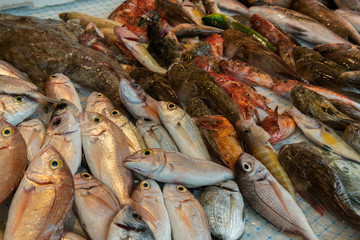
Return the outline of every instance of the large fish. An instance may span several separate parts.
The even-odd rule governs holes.
[[[242,153],[237,161],[235,169],[236,180],[242,194],[249,205],[258,213],[283,232],[300,236],[304,239],[309,240],[316,240],[318,239],[312,230],[304,214],[293,198],[271,174],[263,164],[255,158],[246,153]]]
[[[14,240],[19,239],[23,240],[38,239],[59,239],[66,214],[71,207],[73,199],[74,185],[71,171],[64,160],[56,149],[50,145],[43,147],[32,162],[26,171],[24,176],[15,194],[10,206],[6,229],[4,236],[4,240]]]
[[[21,123],[17,126],[17,128],[23,137],[25,141],[27,148],[27,158],[28,162],[31,162],[39,151],[43,143],[43,142],[45,135],[45,127],[41,120],[37,119],[33,119],[31,120],[25,121]]]

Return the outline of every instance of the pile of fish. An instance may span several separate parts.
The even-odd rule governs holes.
[[[8,240],[25,239],[78,239],[111,240],[116,239],[197,240],[215,239],[232,240],[240,239],[245,233],[244,201],[260,215],[282,232],[308,240],[318,239],[296,201],[296,192],[320,213],[327,211],[336,219],[356,230],[360,229],[360,128],[360,29],[360,5],[358,1],[344,1],[286,0],[282,1],[258,0],[127,0],[111,13],[107,19],[74,12],[61,13],[58,20],[0,14],[0,204],[10,203],[5,229],[0,234],[0,239]],[[290,100],[294,107],[282,113],[270,107],[270,101],[258,92],[254,86],[267,88]],[[291,136],[298,127],[310,141],[284,145],[278,153],[274,147]],[[79,92],[91,93],[86,99],[80,98]]]

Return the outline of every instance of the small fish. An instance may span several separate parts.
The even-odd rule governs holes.
[[[357,151],[360,153],[360,124],[356,123],[355,124],[351,124],[345,129],[343,139],[344,137],[345,141]]]
[[[205,37],[209,36],[213,34],[219,34],[223,32],[223,30],[218,28],[208,26],[191,24],[185,23],[183,23],[176,26],[172,29],[172,32],[178,37],[179,37],[200,36]]]
[[[297,235],[307,240],[318,240],[318,239],[311,228],[304,214],[290,193],[283,188],[283,186],[276,180],[262,163],[252,156],[246,153],[241,153],[235,167],[236,182],[247,203],[258,213],[280,230],[285,233]]]
[[[204,12],[199,8],[191,1],[187,0],[182,0],[181,2],[181,6],[182,8],[194,22],[198,25],[202,25],[203,23],[201,19],[204,15],[205,17],[205,12]]]
[[[233,13],[237,13],[245,16],[249,16],[250,14],[248,9],[245,5],[238,1],[234,0],[211,0],[210,1],[212,4],[216,4],[217,8],[225,10],[229,11]],[[222,13],[220,12],[219,12],[217,13]]]
[[[4,61],[0,60],[0,75],[7,76],[8,76],[25,80],[29,82],[31,82],[31,81],[28,76],[24,73],[23,73],[19,70],[10,64]]]
[[[107,96],[102,93],[94,91],[94,92],[91,93],[87,99],[85,111],[90,112],[102,113],[104,109],[114,109],[114,106],[111,101]]]
[[[27,164],[26,161],[26,144],[20,132],[13,126],[4,120],[0,118],[0,129],[1,133],[0,138],[0,168],[1,166],[0,179],[1,184],[0,187],[0,204],[15,190],[22,178]]]
[[[85,14],[78,12],[64,12],[59,14],[59,18],[66,22],[68,21],[72,21],[77,20],[78,23],[84,27],[85,27],[90,23],[94,23],[97,27],[102,28],[113,28],[116,26],[122,26],[122,24],[112,20],[104,18],[97,17]]]
[[[219,182],[233,179],[233,175],[231,170],[225,167],[208,160],[193,158],[183,153],[166,151],[162,149],[157,149],[148,149],[140,151],[130,156],[125,159],[125,167],[126,167],[144,176],[161,182],[182,184],[185,186],[194,188],[195,187],[205,186],[215,184]]]
[[[350,22],[353,27],[359,32],[360,32],[360,21],[359,19],[360,15],[359,11],[352,10],[345,8],[338,8],[340,9],[336,9],[335,12],[344,18],[349,22]],[[351,1],[357,4],[359,9],[357,10],[360,10],[360,3],[356,0],[355,1]],[[348,1],[342,1],[345,2],[350,2]],[[352,6],[354,6],[353,4]]]
[[[71,102],[77,107],[80,112],[82,111],[82,108],[79,96],[73,84],[69,78],[63,74],[61,73],[57,73],[50,76],[49,75],[48,81],[45,83],[45,87],[46,95],[54,99],[60,100],[64,99]]]
[[[106,239],[109,240],[155,240],[154,236],[147,223],[142,219],[141,215],[137,212],[131,207],[127,205],[120,210],[113,219],[110,225],[109,231]]]
[[[181,6],[179,2],[178,1],[166,0],[155,0],[155,10],[157,10],[160,14],[161,18],[163,18],[167,20],[172,26],[175,26],[179,24],[184,23],[196,24],[192,19]]]
[[[23,240],[32,239],[59,239],[62,231],[62,227],[66,213],[70,210],[74,196],[74,185],[71,171],[64,160],[56,149],[50,145],[42,147],[39,152],[26,171],[24,176],[15,194],[10,206],[8,219],[4,236],[4,240],[14,240],[19,239]]]
[[[288,115],[292,116],[297,125],[308,138],[318,145],[326,149],[327,150],[339,155],[357,162],[360,162],[360,154],[350,147],[335,131],[319,121],[315,119],[309,117],[303,114],[298,110],[294,107],[288,111]]]
[[[89,235],[90,238],[94,240],[101,240],[106,239],[110,225],[114,217],[121,210],[120,205],[116,197],[108,187],[89,173],[83,172],[85,173],[79,173],[74,176],[74,185],[75,189],[74,196],[75,194],[74,200],[76,211],[84,228]]]
[[[215,186],[206,187],[199,197],[199,201],[203,207],[205,211],[209,221],[210,230],[213,236],[217,239],[237,240],[241,238],[245,231],[244,201],[242,196],[237,185],[234,181],[228,181],[226,182],[222,182]]]
[[[169,184],[165,184],[163,191],[164,199],[166,208],[168,212],[171,224],[172,236],[174,240],[182,240],[186,239],[199,240],[211,240],[210,230],[207,217],[205,211],[201,205],[195,197],[191,193],[188,189],[181,185]]]
[[[277,6],[285,8],[290,8],[291,2],[291,0],[247,0],[243,1],[245,2],[250,6],[258,6],[262,5]]]
[[[41,120],[37,119],[30,119],[32,120],[25,121],[21,123],[17,126],[17,128],[23,137],[25,141],[27,148],[27,158],[29,164],[34,158],[39,151],[42,145],[43,145],[43,141],[45,136],[45,131],[46,133],[45,127]]]
[[[219,34],[213,34],[206,38],[206,40],[210,45],[211,49],[210,54],[214,56],[215,57],[222,57],[223,55],[223,40]]]
[[[0,117],[8,122],[13,125],[16,125],[20,123],[30,116],[37,110],[39,106],[38,102],[26,96],[22,95],[10,95],[0,94]]]

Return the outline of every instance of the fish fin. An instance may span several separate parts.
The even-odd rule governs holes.
[[[270,185],[273,189],[275,193],[279,199],[284,209],[290,217],[290,212],[286,205],[284,197],[282,191],[276,183],[276,182],[269,180],[269,183]]]
[[[297,193],[299,194],[301,198],[305,199],[311,206],[319,215],[323,216],[325,211],[325,208],[319,205],[315,204],[315,202],[310,198],[305,196],[308,194]]]
[[[303,29],[299,27],[294,24],[288,23],[286,23],[284,29],[288,28],[292,30],[290,31],[286,31],[288,32],[292,32],[292,35],[298,37],[306,36],[307,35],[303,33],[305,33],[308,32]]]

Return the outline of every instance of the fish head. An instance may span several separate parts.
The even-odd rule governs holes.
[[[223,29],[226,29],[229,25],[232,22],[228,19],[230,18],[224,14],[209,14],[211,15],[204,16],[202,19],[202,20],[206,26],[207,25]]]
[[[119,230],[117,231],[121,231],[144,232],[149,230],[149,227],[142,218],[141,215],[130,206],[128,205],[127,205],[121,209],[113,219],[113,220],[111,224]]]
[[[164,199],[168,199],[172,201],[178,202],[182,202],[191,200],[193,197],[192,193],[185,187],[183,185],[171,184],[165,184],[163,188],[163,193]]]
[[[290,93],[293,87],[303,84],[298,81],[287,79],[284,80],[280,80],[273,88],[272,86],[272,90],[280,95],[290,98]]]
[[[59,14],[59,18],[66,22],[67,21],[69,20],[69,15],[71,15],[67,12],[64,12]]]
[[[19,137],[17,136],[21,136],[21,135],[17,128],[9,123],[3,119],[0,118],[0,129],[1,133],[0,138],[0,152],[6,149],[8,149],[13,148],[12,144],[13,144],[15,139]]]
[[[113,105],[111,101],[105,94],[99,92],[93,91],[89,96],[87,100],[86,109],[84,110],[91,112],[96,112],[100,113],[104,110],[103,109],[109,108],[113,108]]]
[[[135,104],[144,102],[146,98],[146,94],[139,84],[134,80],[133,79],[125,78],[121,78],[119,86],[119,94],[122,101],[126,101]]]
[[[175,104],[171,102],[165,101],[160,101],[158,107],[158,113],[160,118],[162,122],[175,122],[181,120],[185,113],[185,111],[179,107]]]
[[[263,164],[255,158],[249,154],[244,152],[240,154],[235,165],[235,173],[239,185],[239,182],[253,183],[257,181],[262,181],[267,180],[270,174],[269,172]]]
[[[0,111],[6,112],[12,115],[16,114],[17,115],[21,115],[23,114],[27,116],[28,112],[32,112],[36,110],[38,108],[39,104],[38,102],[26,96],[20,95],[4,95],[0,94]]]
[[[82,173],[77,173],[74,177],[74,185],[75,189],[89,189],[97,186],[101,183],[98,180],[89,173],[88,172],[84,172]]]
[[[48,128],[46,130],[54,135],[64,135],[79,131],[80,129],[80,124],[73,114],[68,110],[67,110],[60,115],[55,117],[51,120]]]
[[[119,125],[122,126],[129,122],[128,118],[122,114],[119,110],[115,109],[104,109],[102,113],[104,115],[109,119],[114,122],[119,126]]]
[[[264,142],[269,140],[270,139],[270,135],[262,128],[258,126],[253,118],[250,118],[246,120],[240,120],[236,122],[236,125],[237,131],[242,138],[249,139],[256,139],[254,138],[264,141]]]
[[[66,111],[70,111],[78,120],[79,118],[81,113],[77,107],[71,102],[67,100],[63,99],[61,104],[57,104],[56,107],[53,112],[51,116],[51,119],[62,114],[62,113]]]
[[[294,107],[287,111],[287,112],[294,120],[299,127],[303,129],[303,128],[312,129],[317,129],[321,128],[321,126],[320,122],[315,119],[309,117],[301,113],[297,108]]]
[[[136,152],[130,156],[125,159],[124,162],[125,167],[126,167],[136,172],[146,176],[154,173],[160,170],[165,166],[167,162],[166,153],[167,152],[162,149],[145,149]]]
[[[346,175],[348,178],[352,177],[354,181],[356,176],[359,180],[360,178],[360,174],[359,176],[360,170],[360,164],[353,162],[345,160],[336,160],[331,162],[331,166],[336,169],[338,169],[337,173],[341,172],[340,176],[341,174],[342,176]]]
[[[144,198],[154,198],[158,196],[162,196],[162,193],[160,188],[156,181],[152,179],[147,179],[142,181],[137,185],[137,186],[132,194],[131,198],[135,201],[140,200]]]
[[[71,82],[69,78],[63,74],[61,73],[56,73],[54,74],[49,76],[47,81],[53,84],[64,84],[69,83]]]
[[[152,127],[158,125],[157,123],[151,120],[139,119],[136,122],[136,127],[139,128],[146,130],[144,131],[149,131]]]
[[[101,114],[93,112],[91,112],[83,111],[83,112],[80,119],[80,124],[81,132],[82,136],[89,136],[98,137],[108,131],[112,124],[114,124],[114,123]]]
[[[220,115],[212,115],[208,116],[204,116],[199,118],[193,118],[195,121],[197,126],[199,126],[203,128],[211,130],[215,130],[220,129],[227,128],[229,124],[230,124],[226,118]]]

